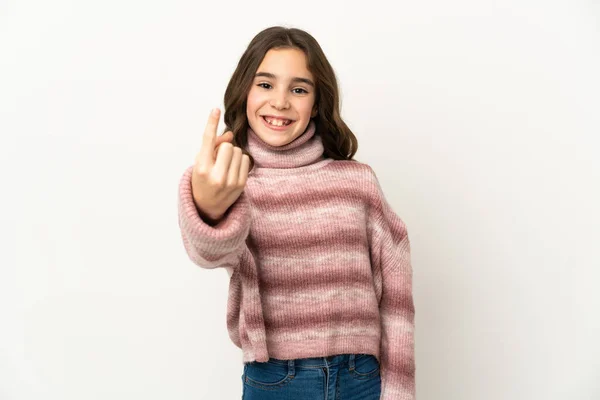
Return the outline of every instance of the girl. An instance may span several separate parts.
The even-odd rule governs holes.
[[[243,353],[243,399],[277,400],[342,399],[346,400],[415,399],[414,316],[410,246],[406,226],[388,204],[372,167],[352,159],[357,150],[357,139],[340,116],[336,75],[316,40],[303,30],[272,26],[257,34],[243,54],[224,94],[226,132],[217,138],[218,108],[210,116],[195,163],[186,170],[179,184],[179,225],[185,249],[192,262],[205,269],[226,268],[230,277],[227,312],[227,326],[230,339]]]

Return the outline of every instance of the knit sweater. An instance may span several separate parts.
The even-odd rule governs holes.
[[[243,362],[266,362],[269,358],[292,359],[355,353],[372,354],[379,360],[382,385],[381,400],[415,400],[414,315],[410,245],[405,223],[396,215],[386,200],[373,169],[366,164],[352,160],[335,160],[324,157],[321,136],[315,133],[315,122],[311,121],[303,134],[287,145],[275,147],[261,140],[252,129],[248,128],[248,149],[255,162],[242,193],[216,225],[212,226],[202,220],[193,200],[191,184],[192,165],[185,171],[180,181],[178,200],[179,225],[186,252],[193,263],[205,269],[224,268],[228,271],[227,329],[231,341],[242,350]]]

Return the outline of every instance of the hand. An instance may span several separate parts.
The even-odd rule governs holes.
[[[247,180],[250,164],[249,156],[242,153],[242,148],[232,145],[233,133],[228,131],[220,137],[216,135],[220,112],[218,108],[211,113],[203,135],[201,148],[196,157],[192,175],[192,190],[194,201],[202,217],[213,222],[222,218],[227,210],[238,198],[244,190]]]

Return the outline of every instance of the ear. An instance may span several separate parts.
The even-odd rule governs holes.
[[[318,114],[318,110],[316,106],[315,106],[311,114],[311,118],[313,118]]]

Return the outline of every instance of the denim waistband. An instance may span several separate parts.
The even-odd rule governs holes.
[[[329,367],[349,363],[353,364],[356,357],[364,356],[366,354],[342,354],[338,355],[334,355],[325,357],[301,358],[290,360],[283,360],[275,358],[268,358],[270,363],[292,366],[312,368],[321,367]]]

